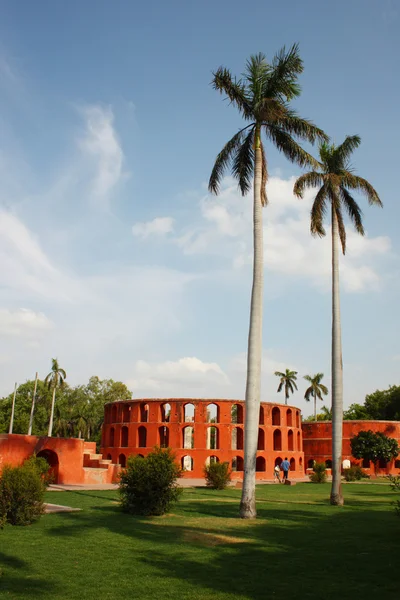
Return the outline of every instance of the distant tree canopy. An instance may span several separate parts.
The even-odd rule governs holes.
[[[356,458],[369,460],[375,464],[380,460],[388,462],[399,455],[399,447],[396,439],[387,436],[381,432],[374,432],[371,430],[360,432],[350,440],[352,455]]]
[[[101,380],[98,376],[92,376],[86,385],[80,385],[73,387],[66,384],[58,390],[55,406],[53,434],[60,437],[82,437],[87,440],[99,442],[104,414],[104,404],[113,401],[131,399],[132,394],[124,383],[108,379]],[[34,381],[30,380],[17,387],[13,433],[27,434],[34,386]],[[52,396],[52,392],[44,382],[38,379],[32,435],[47,435]],[[0,400],[0,433],[8,432],[13,393]]]

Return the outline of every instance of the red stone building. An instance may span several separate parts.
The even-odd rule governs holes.
[[[211,399],[173,399],[145,399],[115,402],[106,405],[102,439],[102,449],[103,457],[124,467],[128,456],[133,454],[145,456],[154,446],[169,447],[173,449],[184,472],[182,476],[190,478],[202,478],[204,465],[211,461],[229,462],[232,468],[234,478],[241,479],[243,470],[243,433],[245,413],[244,401]],[[260,410],[256,475],[257,479],[272,479],[274,466],[279,463],[287,456],[291,465],[290,478],[304,478],[304,458],[302,447],[301,415],[299,409],[293,406],[279,405],[262,402]]]

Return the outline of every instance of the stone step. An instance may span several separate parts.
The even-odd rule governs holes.
[[[106,459],[104,459],[99,461],[99,465],[106,467],[108,465],[112,464],[112,460]]]

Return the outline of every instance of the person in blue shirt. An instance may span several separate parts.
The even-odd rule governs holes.
[[[290,464],[287,457],[285,457],[284,461],[282,461],[281,465],[281,469],[283,472],[283,482],[285,482],[288,478],[288,473],[290,468]]]

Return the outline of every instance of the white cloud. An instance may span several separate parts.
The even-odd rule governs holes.
[[[174,219],[170,217],[157,217],[151,221],[145,222],[138,222],[133,225],[132,230],[133,235],[145,239],[151,235],[155,235],[162,236],[167,234],[173,232],[174,226]]]
[[[39,332],[43,332],[52,328],[53,324],[43,313],[34,311],[29,309],[22,308],[17,310],[0,309],[0,332],[2,335],[21,336],[28,336],[35,335]]]

